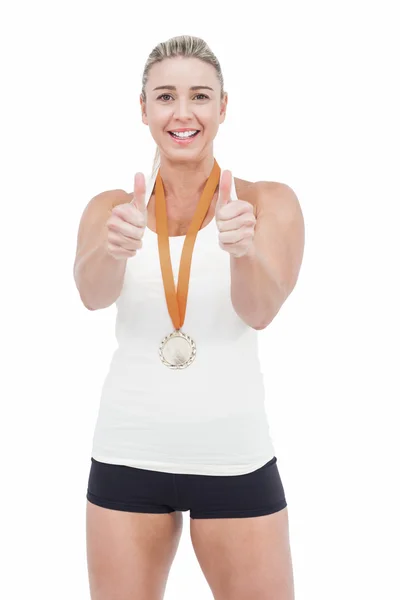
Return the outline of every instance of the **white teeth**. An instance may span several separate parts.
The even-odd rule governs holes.
[[[172,134],[177,137],[186,138],[192,136],[197,133],[197,130],[191,130],[193,131],[177,132],[171,131]]]

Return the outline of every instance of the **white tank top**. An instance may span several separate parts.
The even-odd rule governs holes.
[[[170,369],[161,362],[158,351],[162,339],[174,330],[166,302],[158,253],[157,234],[147,227],[143,237],[143,247],[127,263],[122,291],[116,302],[117,312],[115,333],[118,345],[113,355],[108,373],[104,381],[93,439],[92,456],[98,461],[172,473],[210,475],[235,475],[248,473],[262,466],[275,455],[264,405],[264,388],[258,353],[258,332],[244,323],[235,312],[230,298],[230,255],[219,247],[217,223],[213,220],[198,232],[193,253],[185,321],[182,330],[195,340],[197,349],[196,358],[188,368],[177,370]],[[176,285],[185,236],[169,237],[172,266]],[[157,173],[146,179],[146,205],[152,195]],[[234,179],[231,199],[237,200]]]

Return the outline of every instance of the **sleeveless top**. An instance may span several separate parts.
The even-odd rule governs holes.
[[[194,339],[197,347],[196,358],[190,366],[181,370],[170,369],[161,362],[158,351],[162,339],[174,330],[166,302],[159,259],[157,234],[146,227],[142,247],[133,258],[128,259],[121,293],[116,302],[117,312],[115,330],[117,345],[103,384],[92,446],[92,455],[97,461],[171,473],[209,475],[240,475],[256,470],[275,456],[264,405],[264,383],[258,355],[258,332],[243,322],[233,309],[230,293],[230,255],[219,246],[217,225],[215,218],[198,232],[193,250],[186,315],[182,331]],[[178,281],[179,266],[185,236],[169,237],[172,267],[176,286]],[[146,206],[153,193],[157,172],[146,179]],[[232,200],[238,200],[233,178]]]

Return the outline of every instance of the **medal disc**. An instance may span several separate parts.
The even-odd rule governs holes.
[[[194,341],[190,337],[178,330],[177,330],[164,338],[159,349],[159,353],[163,364],[172,369],[182,369],[188,367],[194,361],[196,354],[196,346]]]

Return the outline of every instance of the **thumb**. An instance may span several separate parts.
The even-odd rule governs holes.
[[[220,207],[231,202],[232,173],[228,169],[221,172],[219,187],[219,193],[217,202],[217,206]]]
[[[131,204],[135,206],[144,215],[146,211],[146,198],[145,200],[146,192],[146,184],[144,174],[140,172],[135,174],[134,183],[134,196]]]

